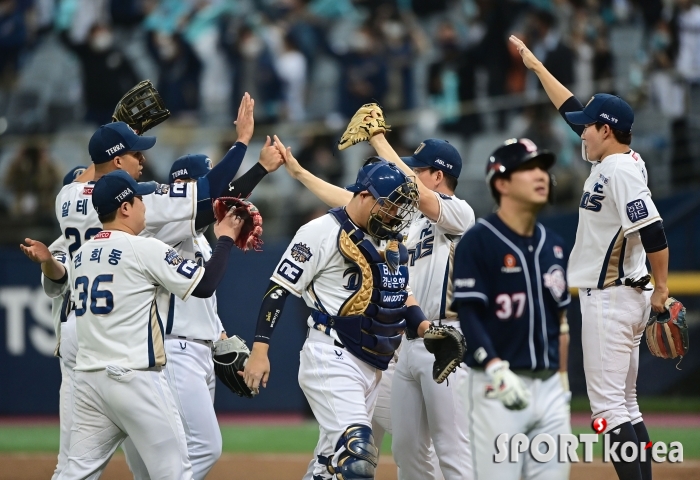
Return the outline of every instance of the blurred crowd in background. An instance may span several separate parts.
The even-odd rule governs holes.
[[[215,162],[235,140],[234,119],[242,93],[249,92],[255,100],[256,133],[284,133],[302,165],[336,185],[351,180],[366,149],[350,149],[356,157],[338,154],[334,143],[357,108],[368,101],[379,101],[394,129],[390,140],[400,154],[410,154],[425,137],[447,138],[459,147],[466,165],[457,194],[474,204],[479,214],[492,208],[482,180],[486,154],[507,137],[524,136],[558,154],[557,208],[574,210],[588,166],[580,158],[580,139],[567,128],[507,40],[510,33],[520,36],[551,72],[585,103],[597,91],[622,94],[636,109],[633,147],[645,157],[656,194],[697,186],[700,178],[700,121],[696,118],[700,101],[700,5],[692,0],[0,0],[0,176],[5,187],[0,199],[2,214],[0,242],[13,241],[28,229],[54,228],[53,202],[65,170],[87,160],[87,139],[98,125],[108,122],[119,98],[142,78],[152,79],[173,117],[152,133],[160,138],[144,179],[165,181],[169,165],[177,156],[203,147]],[[281,173],[258,196],[274,234],[285,236],[323,208]],[[248,151],[249,162],[255,162],[260,136]],[[285,200],[285,213],[275,213]]]

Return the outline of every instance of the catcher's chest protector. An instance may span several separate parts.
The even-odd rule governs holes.
[[[343,208],[334,208],[330,212],[341,226],[338,238],[338,248],[345,259],[354,265],[358,271],[359,283],[357,290],[345,301],[336,316],[314,311],[312,315],[317,324],[335,329],[344,346],[354,355],[367,363],[384,371],[399,345],[406,326],[405,318],[408,280],[409,276],[407,266],[408,254],[404,245],[397,240],[390,240],[384,252],[379,252],[372,243],[350,220]]]

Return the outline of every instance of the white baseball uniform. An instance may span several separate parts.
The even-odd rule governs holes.
[[[458,368],[446,383],[437,385],[432,376],[433,355],[427,351],[421,338],[404,339],[393,380],[391,395],[391,416],[405,420],[393,424],[392,452],[401,472],[402,480],[432,479],[441,476],[435,470],[429,454],[431,441],[434,446],[442,475],[446,480],[471,479],[472,475],[466,408],[458,385],[466,381],[467,368]],[[440,204],[440,213],[436,223],[418,212],[410,226],[407,241],[411,289],[428,320],[454,326],[461,330],[456,313],[449,310],[452,300],[451,280],[455,248],[461,237],[475,222],[474,210],[464,201],[452,196],[433,192]]]
[[[222,439],[213,404],[215,392],[216,380],[212,358],[212,346],[224,330],[217,313],[215,294],[208,298],[191,297],[186,302],[171,293],[167,317],[163,317],[165,332],[165,350],[168,361],[165,370],[166,378],[171,390],[183,424],[194,480],[203,479],[221,455]],[[188,239],[172,247],[184,258],[193,261],[201,266],[212,257],[211,247],[201,231],[196,237]],[[126,438],[123,445],[129,467],[137,480],[148,478],[146,467],[130,438]],[[181,231],[181,226],[171,224],[162,229],[157,238],[168,238],[173,231]]]
[[[78,344],[75,372],[75,399],[70,451],[67,463],[58,479],[84,478],[101,473],[113,453],[126,436],[130,436],[146,465],[151,479],[193,478],[183,427],[163,370],[166,360],[161,312],[167,312],[171,291],[186,301],[202,277],[204,270],[193,261],[184,259],[174,250],[158,240],[138,237],[120,231],[110,230],[101,232],[74,251],[69,277],[77,322]]]
[[[310,329],[300,355],[299,383],[319,424],[320,436],[315,454],[330,458],[334,467],[342,450],[336,451],[336,444],[349,426],[355,424],[370,426],[378,392],[378,386],[382,373],[379,369],[361,360],[336,343],[340,339],[332,327],[328,335],[314,328],[314,319],[310,316],[307,321]],[[358,273],[339,251],[337,245],[340,226],[331,214],[327,214],[301,227],[285,252],[271,279],[296,296],[302,298],[309,307],[337,314],[343,304],[357,289]],[[313,478],[331,478],[325,465],[316,460],[314,465]],[[364,236],[377,246],[377,242],[369,236]]]
[[[584,186],[579,213],[579,220],[575,243],[570,257],[568,279],[571,286],[579,288],[582,317],[582,339],[587,387],[593,418],[606,418],[608,429],[629,421],[633,424],[643,421],[636,399],[636,383],[639,355],[639,345],[650,310],[651,292],[624,286],[625,280],[637,280],[647,275],[646,256],[640,237],[639,229],[660,220],[660,216],[651,198],[645,165],[638,153],[631,151],[627,153],[610,155],[601,162],[594,164]]]

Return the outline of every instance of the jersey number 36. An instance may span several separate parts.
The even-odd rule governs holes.
[[[504,293],[500,294],[495,298],[495,302],[500,308],[495,312],[497,317],[502,320],[507,320],[513,318],[518,318],[522,316],[526,301],[526,296],[524,292],[517,292],[519,293],[510,294]]]
[[[78,295],[78,302],[75,309],[76,317],[83,316],[87,310],[88,290],[90,293],[90,310],[93,315],[105,315],[110,313],[114,307],[114,298],[112,292],[108,290],[100,289],[100,283],[111,283],[113,280],[113,274],[103,274],[95,277],[90,290],[89,285],[90,282],[87,276],[83,276],[76,278],[74,287]],[[103,300],[102,305],[98,305],[99,300]]]

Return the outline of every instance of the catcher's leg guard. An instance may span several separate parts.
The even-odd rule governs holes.
[[[374,443],[371,427],[364,425],[359,425],[355,424],[348,427],[339,440],[336,446],[336,452],[340,451],[337,460],[337,466],[333,467],[329,462],[328,468],[330,473],[335,474],[338,480],[373,480],[375,475],[375,470],[378,460],[378,450]]]

